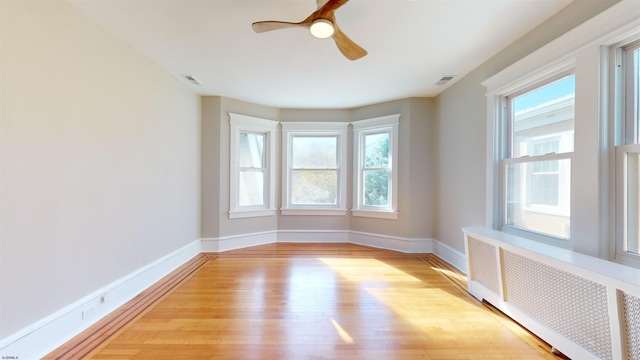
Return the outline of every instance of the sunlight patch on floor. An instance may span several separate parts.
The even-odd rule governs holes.
[[[354,344],[354,340],[353,339],[346,330],[344,330],[340,324],[334,319],[332,317],[331,321],[338,334],[343,341],[347,344]]]
[[[455,279],[459,281],[466,282],[467,280],[466,276],[465,275],[461,275],[452,271],[445,269],[434,267],[430,267],[431,269],[440,273],[450,278]]]
[[[373,259],[359,259],[337,258],[320,258],[321,261],[328,265],[350,281],[375,281],[398,282],[405,281],[420,282],[420,280],[379,260]]]
[[[397,314],[420,330],[427,330],[440,328],[443,324],[449,323],[451,318],[451,313],[459,312],[462,315],[469,306],[468,303],[453,296],[447,292],[436,288],[424,288],[420,289],[412,288],[370,288],[366,291],[376,299],[384,304]]]

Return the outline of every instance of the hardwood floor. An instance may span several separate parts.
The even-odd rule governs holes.
[[[45,359],[401,359],[558,359],[550,354],[550,347],[502,315],[479,302],[466,293],[466,278],[434,255],[411,255],[347,244],[273,244],[217,254],[204,254],[195,258],[123,307],[49,355]]]

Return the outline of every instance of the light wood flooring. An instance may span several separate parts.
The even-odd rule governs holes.
[[[49,355],[45,359],[399,359],[558,359],[551,354],[549,346],[492,308],[477,301],[466,292],[466,278],[449,265],[433,255],[405,254],[348,244],[274,244],[216,254],[201,254],[115,312]]]

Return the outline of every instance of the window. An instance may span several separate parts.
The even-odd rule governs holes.
[[[231,134],[230,159],[230,218],[238,218],[275,215],[275,136],[277,125],[276,121],[256,118],[248,116],[230,113]]]
[[[504,177],[502,214],[503,218],[502,228],[538,234],[551,241],[570,239],[570,226],[571,160],[574,144],[574,123],[575,75],[565,73],[519,91],[515,91],[503,97],[504,111],[503,127],[504,139],[502,165]]]
[[[640,264],[640,108],[640,40],[636,42],[617,48],[616,70],[619,81],[617,101],[616,102],[619,106],[617,113],[620,124],[619,145],[616,150],[617,204],[616,214],[619,219],[615,256],[616,260],[631,264]]]
[[[283,215],[346,215],[346,142],[347,123],[306,123],[295,122],[291,123],[283,123]]]
[[[359,121],[353,123],[354,137],[354,208],[352,212],[354,216],[362,216],[382,218],[397,219],[397,142],[399,115],[394,115],[379,118]]]

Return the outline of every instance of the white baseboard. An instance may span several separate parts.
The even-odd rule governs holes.
[[[253,233],[229,236],[218,238],[206,238],[202,239],[202,252],[222,252],[260,245],[264,245],[274,243],[278,240],[278,231],[268,231],[266,232]]]
[[[229,236],[218,238],[202,238],[202,252],[221,252],[274,243],[350,243],[407,253],[432,253],[432,239],[426,238],[407,238],[345,230],[276,230],[263,232]]]
[[[426,238],[408,238],[398,237],[378,234],[350,231],[349,242],[355,244],[407,253],[432,253],[432,239]]]
[[[467,268],[466,255],[460,252],[446,244],[435,239],[433,239],[433,253],[455,267],[467,275]]]
[[[349,243],[349,230],[279,230],[278,232],[277,241],[284,243]]]
[[[41,358],[83,331],[105,316],[124,304],[168,274],[194,257],[201,253],[201,241],[197,240],[88,295],[50,315],[5,338],[0,340],[0,355],[4,358],[35,359]],[[105,301],[100,301],[103,296]]]

